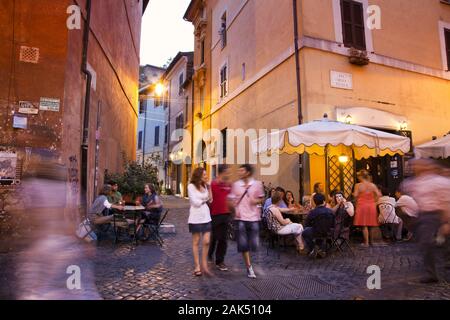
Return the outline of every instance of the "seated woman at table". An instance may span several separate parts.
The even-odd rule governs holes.
[[[303,208],[299,203],[295,202],[295,199],[292,191],[286,191],[284,201],[287,205],[289,209],[293,209],[302,210]]]
[[[113,188],[109,185],[104,185],[104,186],[98,197],[94,201],[89,209],[88,214],[89,219],[94,225],[98,225],[110,223],[113,219],[113,215],[104,215],[105,210],[113,209],[122,210],[125,208],[121,205],[116,205],[109,202],[107,197],[111,194]]]
[[[291,234],[295,235],[296,240],[297,244],[297,249],[299,253],[304,251],[304,245],[302,237],[303,228],[302,224],[294,223],[289,219],[283,218],[282,214],[279,207],[278,207],[282,200],[282,196],[280,192],[275,192],[271,199],[272,199],[272,205],[269,206],[268,211],[268,227],[271,231],[276,233],[280,235],[287,235]]]
[[[352,225],[352,221],[354,214],[355,210],[353,204],[345,199],[343,192],[337,190],[334,194],[334,198],[332,210],[335,216],[334,237],[336,239],[340,238],[342,239],[349,240],[350,230],[350,226]]]
[[[144,216],[147,221],[151,224],[158,224],[160,219],[161,214],[163,210],[163,206],[161,201],[158,195],[157,195],[155,187],[153,185],[146,183],[144,189],[145,194],[142,199],[141,204],[145,207]]]

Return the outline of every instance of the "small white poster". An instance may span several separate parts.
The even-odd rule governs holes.
[[[40,104],[39,109],[43,111],[49,111],[58,112],[60,109],[60,99],[49,98],[41,97],[40,100]]]
[[[352,74],[348,73],[339,72],[335,71],[331,71],[330,75],[331,87],[349,90],[352,90],[353,88]]]
[[[13,153],[5,152],[0,152],[0,180],[3,179],[14,179],[16,175],[17,154]]]
[[[19,111],[17,112],[24,114],[38,114],[39,110],[37,107],[33,105],[33,103],[26,101],[19,101]]]
[[[26,117],[18,116],[14,116],[13,121],[13,128],[22,129],[27,129],[27,119]]]

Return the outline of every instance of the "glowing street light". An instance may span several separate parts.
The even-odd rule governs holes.
[[[161,83],[157,83],[154,90],[155,94],[157,97],[161,97],[163,94],[165,90],[165,89],[164,85]]]

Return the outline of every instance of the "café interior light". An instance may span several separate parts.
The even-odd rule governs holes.
[[[348,124],[352,124],[352,120],[353,120],[351,115],[347,115],[345,119],[345,123]]]
[[[343,154],[340,157],[339,155],[339,159],[338,157],[340,163],[344,164],[348,162],[349,161],[349,157],[347,155]]]
[[[404,121],[400,123],[400,130],[406,130],[408,127],[408,125],[406,121]]]

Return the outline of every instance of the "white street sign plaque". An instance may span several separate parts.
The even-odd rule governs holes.
[[[41,97],[40,100],[40,105],[39,109],[43,111],[49,111],[58,112],[60,108],[60,99],[47,98]]]
[[[352,74],[334,71],[331,71],[330,75],[331,87],[349,90],[353,90],[353,85]]]
[[[34,106],[31,102],[25,101],[19,101],[19,111],[17,112],[24,114],[38,114],[39,110],[38,108]]]

